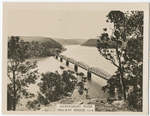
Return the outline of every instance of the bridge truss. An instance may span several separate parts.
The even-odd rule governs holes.
[[[89,72],[90,72],[105,79],[107,80],[113,76],[109,74],[105,71],[99,68],[95,67],[88,67],[90,66],[85,63],[81,61],[76,61],[76,60],[72,58],[68,58],[67,56],[63,55],[55,54],[55,56],[57,56],[63,59],[65,59],[65,60],[74,64],[77,66],[78,66],[88,71]]]

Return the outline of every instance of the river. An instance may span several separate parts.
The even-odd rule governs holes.
[[[91,67],[97,67],[107,72],[112,75],[116,71],[116,67],[103,57],[101,56],[96,47],[91,47],[76,45],[67,45],[64,47],[68,49],[64,52],[62,54],[67,56],[68,57],[74,58],[77,61],[81,61],[87,64]],[[62,71],[58,68],[61,66],[65,67],[65,68],[70,70],[74,70],[74,65],[70,63],[69,62],[69,66],[66,66],[66,62],[64,59],[63,62],[60,62],[60,59],[56,59],[53,57],[48,57],[46,58],[31,59],[34,60],[32,61],[37,60],[38,64],[38,68],[40,73],[44,73],[48,71],[52,71],[53,72],[57,70],[58,72]],[[107,83],[107,81],[93,74],[92,75],[91,81],[89,81],[86,83],[86,87],[89,88],[89,92],[88,92],[91,98],[99,97],[101,98],[108,97],[109,95],[109,94],[102,91],[102,86],[106,85]],[[83,95],[79,95],[77,90],[75,90],[73,95],[72,96],[72,97],[76,97],[80,98],[85,99],[85,92]],[[30,86],[30,91],[34,93],[37,93],[38,89],[37,85],[36,84]],[[78,67],[78,72],[83,72],[85,75],[86,77],[87,72],[83,69]],[[40,80],[40,79],[36,81],[39,82]]]
[[[91,67],[97,67],[107,72],[112,75],[113,75],[116,70],[116,67],[103,57],[101,56],[96,47],[91,47],[76,45],[67,45],[64,47],[68,49],[66,51],[62,53],[62,55],[66,55],[68,57],[73,58],[77,61],[81,61],[87,64]],[[57,70],[60,74],[61,72],[61,71],[59,67],[62,66],[69,70],[74,70],[74,65],[70,63],[69,62],[69,66],[66,66],[66,61],[60,62],[60,59],[56,59],[55,57],[47,57],[45,58],[41,58],[31,59],[28,61],[33,61],[37,60],[38,65],[39,73],[44,73],[48,71],[54,72]],[[107,92],[103,92],[101,87],[107,84],[107,81],[93,74],[92,73],[92,78],[86,82],[86,88],[89,88],[88,93],[88,94],[90,97],[91,98],[95,98],[97,97],[102,98],[106,98],[110,96]],[[31,84],[28,89],[29,89],[30,92],[35,94],[36,95],[37,95],[37,91],[39,91],[39,87],[37,85],[40,81],[40,77],[35,84]],[[77,98],[86,99],[86,94],[85,91],[83,95],[79,95],[78,91],[76,88],[74,92],[72,95],[73,98]],[[27,110],[25,107],[26,104],[29,99],[22,99],[20,102],[23,104],[21,108],[21,106],[17,107],[17,110]],[[87,73],[88,72],[83,69],[78,67],[78,72],[83,72],[85,75],[85,77]]]

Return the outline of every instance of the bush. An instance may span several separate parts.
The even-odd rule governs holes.
[[[51,102],[57,101],[64,98],[65,97],[69,96],[70,97],[73,93],[75,89],[76,86],[78,86],[78,91],[81,96],[85,90],[87,94],[88,92],[88,88],[87,90],[84,86],[87,78],[82,76],[85,74],[81,73],[80,74],[81,78],[82,77],[81,81],[77,81],[79,80],[73,75],[74,73],[73,71],[67,70],[69,71],[63,70],[62,74],[60,74],[56,71],[55,73],[51,72],[42,73],[41,76],[42,76],[41,81],[38,85],[40,90],[40,92],[38,92],[37,100],[29,101],[28,101],[27,105],[26,105],[28,109],[32,109],[37,110],[39,109],[40,105],[47,105]]]

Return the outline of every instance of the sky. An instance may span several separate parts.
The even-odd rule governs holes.
[[[40,36],[56,38],[69,39],[85,39],[96,38],[103,32],[103,28],[107,27],[108,29],[109,25],[106,21],[107,20],[106,16],[109,12],[110,11],[90,10],[34,10],[23,9],[19,10],[9,10],[8,15],[8,36],[13,36],[11,35],[18,36]]]

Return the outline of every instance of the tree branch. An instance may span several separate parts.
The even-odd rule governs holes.
[[[118,68],[120,67],[111,59],[105,56],[104,55],[105,59],[106,59],[110,61]],[[103,52],[102,54],[101,50],[98,51],[103,55]],[[106,54],[106,53],[105,52],[105,54]]]
[[[21,83],[18,88],[17,86],[16,93],[17,93],[19,89],[20,86],[21,88]],[[19,94],[21,91],[20,89]]]
[[[12,83],[13,83],[13,82],[9,74],[7,74],[7,75]]]
[[[107,57],[105,57],[106,59],[110,61],[118,68],[120,67],[113,61]]]

